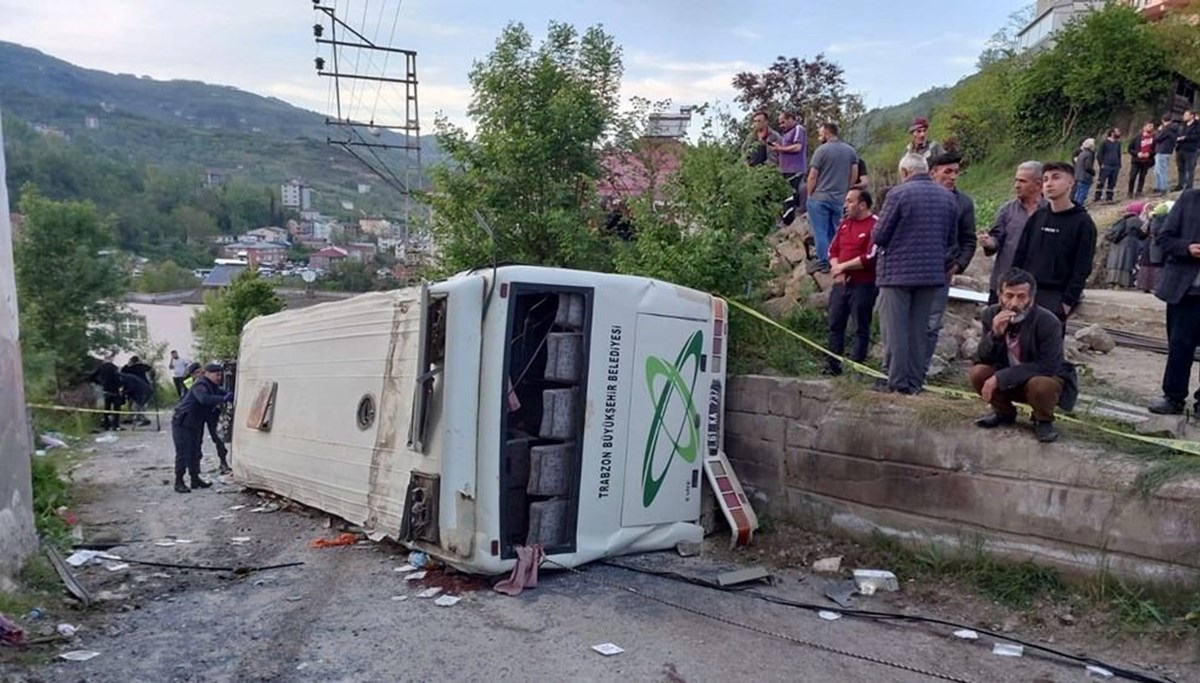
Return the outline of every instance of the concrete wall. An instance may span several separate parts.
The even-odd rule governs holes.
[[[2,129],[0,132],[0,388],[0,510],[0,591],[11,588],[11,581],[24,558],[37,547],[32,512],[30,461],[32,449],[25,405],[23,377],[20,348],[9,207],[5,176]]]
[[[184,359],[203,361],[195,356],[195,338],[192,326],[192,319],[203,306],[190,304],[172,303],[127,302],[126,305],[133,315],[142,317],[146,322],[147,335],[151,344],[166,343],[166,349],[162,361],[157,368],[160,379],[172,377],[168,365],[170,349],[176,349]],[[117,354],[116,362],[123,363],[132,355],[128,350]]]
[[[1133,490],[1133,482],[1144,466],[1118,453],[1109,453],[1069,440],[1051,445],[1037,444],[1029,429],[979,430],[969,422],[976,406],[934,397],[899,398],[866,392],[838,400],[833,383],[750,376],[730,378],[727,397],[725,450],[743,483],[767,515],[813,528],[868,535],[874,530],[915,543],[970,544],[982,537],[990,550],[1022,560],[1031,558],[1073,573],[1091,573],[1107,565],[1116,574],[1157,582],[1200,580],[1200,478],[1186,478],[1166,484],[1147,498]]]

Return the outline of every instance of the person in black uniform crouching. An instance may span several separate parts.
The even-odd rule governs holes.
[[[204,368],[204,374],[195,382],[177,405],[172,420],[172,434],[176,453],[175,468],[175,492],[186,493],[191,490],[184,482],[185,471],[189,474],[192,488],[209,488],[211,483],[200,479],[201,444],[205,425],[214,408],[223,403],[233,403],[233,393],[222,390],[223,366],[212,362]]]

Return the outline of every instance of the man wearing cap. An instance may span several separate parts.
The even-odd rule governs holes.
[[[928,132],[929,124],[927,119],[922,117],[916,117],[908,129],[911,139],[905,150],[905,154],[916,154],[922,156],[928,164],[930,160],[944,153],[942,146],[936,142],[928,140]]]
[[[218,426],[221,414],[221,406],[217,406],[211,412],[205,423],[208,433],[215,446],[220,464],[219,474],[227,474],[232,471],[227,460],[228,450],[218,433]],[[202,373],[200,364],[193,362],[188,367],[188,376],[184,381],[185,389],[190,390],[194,383],[200,378]],[[204,439],[202,434],[200,440],[201,445]]]
[[[215,362],[204,367],[203,375],[195,381],[176,407],[172,421],[172,435],[175,448],[175,492],[187,494],[191,490],[184,482],[185,471],[189,476],[192,488],[208,488],[212,484],[199,478],[201,449],[204,426],[215,408],[224,403],[233,403],[233,393],[222,390],[223,367]]]
[[[957,181],[961,168],[962,156],[954,152],[944,152],[930,160],[931,175],[936,182],[953,193],[957,206],[957,226],[953,246],[946,258],[946,284],[937,292],[927,326],[928,342],[925,357],[925,371],[928,372],[942,328],[949,297],[949,289],[955,275],[965,272],[975,254],[977,245],[975,205],[971,197],[957,188]]]

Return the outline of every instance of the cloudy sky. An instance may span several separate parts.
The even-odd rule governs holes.
[[[891,0],[763,2],[759,0],[512,0],[506,3],[478,0],[325,0],[346,22],[377,42],[418,50],[422,126],[439,111],[463,125],[470,92],[466,75],[473,61],[487,55],[504,24],[518,20],[539,35],[551,19],[583,26],[602,24],[624,49],[624,93],[683,104],[732,101],[731,79],[738,70],[762,70],[778,55],[807,57],[822,52],[844,66],[851,88],[862,94],[868,107],[899,103],[935,85],[949,85],[970,72],[985,40],[1028,0]],[[322,112],[330,111],[330,83],[315,74],[312,27],[317,15],[307,0],[0,0],[0,40],[16,42],[86,67],[166,79],[183,78],[230,85]],[[403,101],[398,92],[371,85],[342,93],[354,106],[356,119],[374,111],[379,122],[395,119]],[[385,71],[382,58],[345,54],[361,74]],[[397,76],[403,60],[389,60],[385,72]]]

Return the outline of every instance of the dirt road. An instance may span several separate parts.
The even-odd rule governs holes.
[[[799,644],[802,640],[968,681],[1077,681],[1085,679],[1083,666],[1044,659],[1028,652],[1020,659],[993,655],[990,639],[968,642],[950,636],[953,629],[845,618],[827,622],[811,612],[609,566],[591,566],[579,574],[544,572],[540,586],[514,599],[492,592],[486,583],[434,573],[423,582],[408,582],[394,569],[405,563],[407,552],[395,545],[369,543],[314,551],[307,546],[312,539],[336,535],[322,515],[304,511],[251,512],[266,501],[233,485],[182,495],[172,492],[168,435],[125,432],[115,444],[102,445],[73,475],[87,499],[79,511],[89,533],[117,534],[126,544],[111,551],[127,559],[214,566],[259,566],[301,561],[304,565],[244,575],[132,565],[117,572],[96,564],[78,570],[79,579],[104,601],[84,614],[51,606],[52,619],[84,624],[75,641],[58,650],[94,650],[100,655],[86,662],[60,661],[36,667],[0,669],[0,680],[104,683],[246,681],[713,681],[749,678],[765,681],[928,681],[936,678]],[[684,559],[671,552],[629,559],[646,567],[711,578],[727,566],[707,557]],[[821,603],[824,579],[791,571],[762,592]],[[448,608],[416,596],[430,581],[463,598]],[[747,625],[742,629],[656,601],[649,596]],[[605,658],[590,648],[605,641],[615,643],[626,652]],[[889,610],[886,597],[859,598],[861,608]]]

